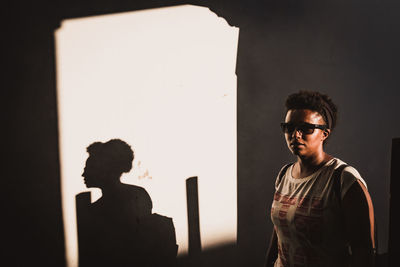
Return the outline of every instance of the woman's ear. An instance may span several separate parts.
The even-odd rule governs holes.
[[[322,141],[325,141],[328,137],[330,134],[331,130],[329,129],[325,129],[323,132],[323,137]]]

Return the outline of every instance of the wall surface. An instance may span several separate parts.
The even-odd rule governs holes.
[[[240,1],[191,1],[192,4],[206,6],[240,29],[237,66],[238,90],[238,249],[242,266],[258,266],[262,264],[272,226],[268,216],[276,173],[283,164],[293,160],[286,147],[278,126],[284,115],[283,103],[287,95],[300,89],[320,90],[330,95],[339,106],[339,123],[327,147],[327,151],[357,168],[368,184],[374,202],[379,230],[380,253],[387,252],[388,228],[390,151],[391,139],[400,136],[400,125],[398,121],[398,69],[400,38],[399,2],[389,0],[347,1],[276,0],[239,2]],[[5,143],[8,159],[5,163],[4,185],[6,201],[6,239],[5,244],[15,265],[62,266],[64,261],[64,245],[60,189],[54,46],[53,34],[62,19],[189,3],[182,1],[103,1],[50,1],[18,3],[6,7],[6,29],[4,33],[6,77],[2,95],[5,111],[6,133]],[[219,254],[214,251],[207,256],[217,258]],[[223,255],[231,255],[225,249]]]

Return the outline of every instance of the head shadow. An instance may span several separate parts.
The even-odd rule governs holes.
[[[93,187],[97,187],[103,190],[106,190],[111,187],[121,183],[120,180],[121,175],[130,171],[132,167],[132,162],[134,158],[134,153],[130,146],[125,142],[119,139],[113,139],[105,143],[97,142],[93,143],[86,148],[89,155],[82,175],[85,183],[88,188]]]

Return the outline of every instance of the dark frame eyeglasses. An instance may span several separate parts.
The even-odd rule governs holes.
[[[316,128],[317,129],[325,130],[328,128],[327,125],[314,124],[306,123],[294,124],[296,123],[286,123],[282,122],[280,125],[283,132],[285,133],[292,134],[295,130],[301,132],[301,134],[312,134]]]

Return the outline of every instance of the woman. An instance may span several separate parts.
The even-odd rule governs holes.
[[[328,96],[317,92],[302,91],[289,96],[286,101],[286,112],[285,122],[281,124],[289,150],[298,158],[295,163],[287,165],[281,169],[275,184],[276,189],[271,210],[271,218],[274,225],[273,233],[267,255],[266,266],[285,267],[315,266],[332,267],[352,266],[366,267],[373,266],[375,245],[374,236],[374,219],[372,203],[365,182],[354,168],[346,165],[343,161],[324,152],[324,145],[335,126],[337,118],[337,107]]]

